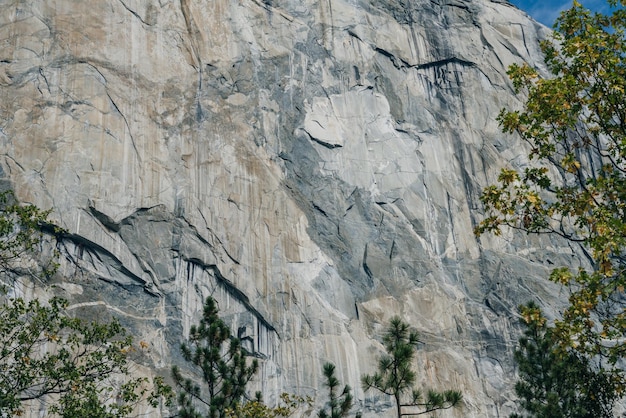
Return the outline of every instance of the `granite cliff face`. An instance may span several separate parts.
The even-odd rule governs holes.
[[[62,255],[62,273],[52,282],[82,315],[116,315],[151,350],[137,361],[143,369],[167,375],[170,363],[181,363],[178,343],[198,317],[204,297],[213,294],[234,331],[263,361],[258,383],[270,401],[284,391],[316,396],[322,387],[321,366],[326,360],[336,363],[340,380],[353,386],[365,417],[393,416],[390,399],[360,390],[359,377],[374,370],[382,330],[390,317],[398,313],[420,331],[424,343],[415,365],[424,386],[461,389],[465,398],[463,409],[439,414],[451,417],[502,417],[512,411],[514,372],[512,353],[519,331],[514,307],[532,297],[555,308],[561,291],[544,279],[550,266],[576,263],[577,251],[561,243],[529,236],[474,237],[472,230],[481,217],[480,192],[505,164],[523,165],[525,152],[518,139],[500,134],[494,118],[502,107],[518,106],[505,72],[511,62],[541,62],[536,42],[549,32],[503,0],[5,0],[0,3],[0,144],[2,176],[13,185],[20,200],[53,209],[52,218],[69,233],[57,246]],[[19,291],[41,293],[41,286]]]

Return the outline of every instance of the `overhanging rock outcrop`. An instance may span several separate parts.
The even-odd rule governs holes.
[[[504,165],[523,166],[525,151],[517,139],[500,133],[495,118],[501,108],[518,106],[506,74],[507,65],[523,61],[541,65],[537,42],[549,32],[505,1],[473,0],[10,0],[0,4],[0,148],[2,175],[12,183],[20,200],[53,209],[52,218],[69,232],[59,244],[63,260],[56,286],[84,315],[105,311],[120,318],[138,339],[150,342],[150,351],[141,361],[154,372],[168,374],[170,363],[181,363],[178,342],[198,319],[204,297],[214,295],[233,330],[263,362],[258,383],[270,401],[284,391],[316,396],[322,388],[322,363],[335,362],[340,380],[355,387],[357,402],[366,417],[393,416],[389,399],[360,391],[359,376],[372,372],[381,348],[379,335],[391,316],[398,314],[420,331],[424,343],[415,365],[422,385],[463,391],[464,408],[440,414],[452,417],[500,417],[512,412],[514,375],[512,355],[518,331],[515,306],[532,298],[556,309],[561,293],[544,279],[550,266],[576,264],[578,251],[560,242],[528,236],[475,237],[472,231],[481,217],[480,192]]]

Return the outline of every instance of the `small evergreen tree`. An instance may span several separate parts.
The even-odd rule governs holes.
[[[529,417],[534,418],[609,418],[614,416],[612,410],[617,397],[610,375],[601,370],[594,370],[587,357],[571,350],[563,351],[554,335],[554,328],[550,327],[537,305],[531,302],[520,308],[522,315],[521,322],[526,328],[519,342],[519,348],[514,352],[515,360],[519,368],[519,379],[515,386],[515,391],[519,399],[518,404],[525,411],[525,415],[513,414],[511,418]]]
[[[349,412],[353,405],[353,398],[351,393],[351,389],[349,385],[345,385],[341,393],[338,393],[337,390],[340,384],[338,379],[335,376],[335,365],[328,362],[323,365],[323,374],[326,379],[325,385],[329,391],[329,404],[330,410],[328,414],[324,407],[318,414],[319,418],[340,418],[347,417]]]
[[[387,353],[379,358],[378,371],[373,375],[363,375],[362,384],[365,391],[374,388],[385,394],[393,397],[396,405],[397,417],[421,415],[438,410],[452,408],[460,405],[463,396],[459,391],[449,390],[439,392],[429,389],[424,400],[421,390],[413,388],[416,376],[411,367],[416,348],[419,341],[417,332],[412,329],[397,316],[391,319],[389,326],[383,337],[383,343]],[[410,391],[411,395],[408,401],[404,395]]]
[[[208,411],[206,417],[211,418],[221,418],[226,416],[227,410],[235,410],[244,398],[247,384],[258,370],[258,362],[254,359],[249,366],[247,362],[247,353],[241,345],[240,340],[231,336],[229,328],[218,315],[218,307],[213,297],[208,297],[204,305],[203,314],[199,324],[190,328],[189,344],[182,343],[181,347],[183,358],[198,368],[206,387],[202,388],[189,378],[184,378],[176,365],[172,369],[172,375],[176,385],[182,390],[178,393],[179,413],[181,418],[199,418],[203,416],[197,409]]]

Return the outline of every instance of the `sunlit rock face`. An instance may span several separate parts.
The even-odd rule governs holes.
[[[199,317],[203,299],[213,294],[233,331],[263,363],[256,383],[270,403],[283,391],[315,396],[318,406],[326,401],[320,369],[325,361],[335,362],[340,380],[355,388],[357,405],[366,417],[394,417],[391,399],[360,389],[359,376],[375,371],[382,331],[392,315],[399,315],[421,332],[422,343],[414,366],[423,387],[460,389],[465,396],[462,409],[442,412],[441,417],[503,417],[512,411],[515,374],[512,354],[519,331],[515,306],[533,298],[556,312],[561,290],[544,280],[551,266],[576,264],[576,250],[556,241],[518,235],[474,237],[473,230],[481,218],[480,192],[504,165],[523,166],[525,152],[518,139],[500,134],[495,118],[501,108],[519,106],[505,72],[509,64],[525,61],[541,66],[537,42],[549,32],[503,0],[8,0],[0,3],[0,147],[2,176],[12,184],[20,200],[53,209],[52,219],[68,232],[58,246],[62,257],[61,273],[53,281],[55,291],[70,299],[74,310],[88,317],[118,316],[139,341],[147,341],[151,348],[136,359],[145,369],[168,376],[171,363],[182,363],[178,344]]]

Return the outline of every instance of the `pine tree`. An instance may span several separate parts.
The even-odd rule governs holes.
[[[411,367],[417,345],[419,341],[418,333],[412,329],[398,317],[391,318],[390,324],[383,338],[383,343],[387,352],[379,359],[378,370],[374,375],[365,375],[361,378],[364,390],[375,389],[394,398],[396,406],[397,417],[421,415],[438,410],[452,408],[460,405],[462,398],[462,394],[454,390],[447,390],[443,392],[439,392],[432,390],[427,391],[425,400],[421,391],[413,387],[416,378],[416,374]],[[410,391],[411,398],[407,400],[405,396]]]
[[[172,369],[172,375],[176,385],[181,389],[178,395],[178,401],[180,408],[179,415],[183,418],[203,418],[198,408],[207,412],[206,418],[220,418],[225,417],[228,410],[234,410],[243,400],[246,393],[246,386],[258,369],[258,363],[255,358],[248,366],[246,350],[241,346],[240,340],[231,336],[229,328],[219,316],[217,304],[212,297],[208,297],[203,308],[203,315],[198,325],[190,328],[189,344],[183,343],[181,347],[183,358],[198,368],[206,387],[202,388],[189,378],[185,378],[176,365]]]
[[[325,384],[329,391],[329,400],[328,405],[330,409],[329,413],[326,412],[325,408],[318,413],[318,418],[340,418],[347,417],[349,412],[353,405],[353,397],[351,393],[351,389],[349,385],[345,385],[341,393],[336,392],[340,385],[339,381],[335,376],[335,365],[331,363],[325,363],[323,366],[323,374],[326,379]]]
[[[522,315],[521,323],[526,327],[524,333],[519,342],[519,347],[515,352],[515,359],[519,369],[519,379],[515,386],[515,391],[519,399],[518,404],[525,411],[525,415],[513,414],[511,418],[529,417],[534,418],[609,418],[614,416],[612,410],[617,397],[610,375],[600,369],[594,370],[589,359],[571,350],[562,350],[554,334],[554,328],[550,327],[537,305],[531,302],[520,308]]]

